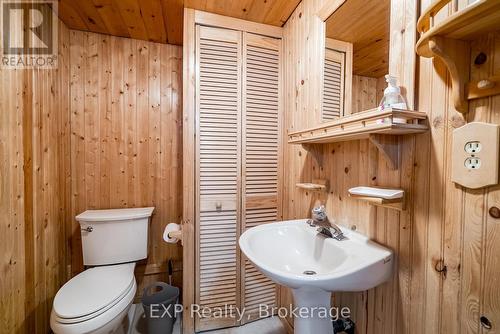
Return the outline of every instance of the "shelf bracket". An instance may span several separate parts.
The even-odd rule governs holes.
[[[469,66],[469,57],[470,51],[467,42],[442,37],[438,36],[434,36],[429,39],[428,43],[429,49],[433,55],[443,61],[449,71],[452,84],[452,97],[455,109],[464,115],[468,110],[468,100],[466,94],[466,83],[468,82]]]
[[[311,154],[317,163],[320,168],[323,166],[323,145],[314,143],[303,143],[302,146],[307,152]]]
[[[384,158],[385,158],[390,169],[397,170],[399,166],[399,160],[400,156],[399,151],[399,136],[384,135],[376,134],[371,134],[369,137],[370,142],[375,145]]]

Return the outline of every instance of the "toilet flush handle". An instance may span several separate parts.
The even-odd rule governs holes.
[[[89,227],[83,228],[82,227],[81,231],[89,232],[89,233],[93,231],[93,227],[91,226],[87,226]]]

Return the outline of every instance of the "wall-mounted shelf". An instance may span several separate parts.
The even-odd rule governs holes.
[[[398,135],[421,133],[428,131],[428,126],[426,121],[427,117],[425,113],[407,110],[402,110],[390,108],[383,111],[373,109],[337,119],[312,128],[289,133],[289,144],[302,144],[307,149],[315,146],[310,144],[319,144],[362,139],[369,139],[380,151],[387,160],[390,168],[397,169],[399,160],[399,154]]]
[[[405,209],[404,204],[404,192],[399,189],[389,189],[373,187],[358,187],[356,188],[349,189],[349,197],[359,200],[367,202],[370,204],[393,209],[399,210],[401,211]],[[359,188],[367,190],[365,192],[361,191],[352,191]],[[393,196],[386,196],[391,193],[396,194]]]
[[[307,190],[314,191],[324,191],[326,190],[326,186],[321,184],[309,183],[298,183],[297,182],[296,187]]]
[[[312,182],[308,183],[297,183],[295,187],[311,191],[316,191],[320,192],[327,191],[327,184],[328,184],[327,180],[317,179],[313,179]]]
[[[429,58],[437,56],[445,63],[450,73],[452,81],[453,98],[455,107],[458,111],[464,113],[468,111],[468,100],[475,98],[493,95],[500,93],[500,78],[494,77],[486,79],[481,82],[468,83],[469,49],[467,42],[489,32],[500,30],[500,0],[478,0],[465,8],[452,14],[442,21],[433,25],[434,16],[452,0],[437,0],[420,16],[417,25],[417,31],[422,34],[416,45],[416,51],[421,56]]]

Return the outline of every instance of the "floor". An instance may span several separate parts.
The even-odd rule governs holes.
[[[262,334],[286,334],[286,330],[279,319],[276,317],[270,317],[247,324],[243,326],[224,329],[204,332],[202,334],[253,334],[257,333]],[[132,325],[129,329],[127,334],[147,334],[146,324],[143,317],[143,310],[142,306],[138,304],[134,304],[129,313],[129,318],[131,318]],[[180,321],[176,321],[174,325],[173,334],[180,334]]]
[[[271,317],[249,323],[245,325],[239,327],[235,327],[226,329],[203,332],[203,334],[266,334],[285,334],[287,333],[285,328],[277,317]]]

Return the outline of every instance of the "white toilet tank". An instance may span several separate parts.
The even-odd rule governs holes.
[[[148,242],[148,228],[149,222],[155,207],[147,207],[145,208],[110,209],[104,210],[88,210],[75,217],[81,228],[83,259],[84,265],[105,265],[136,261],[147,258]]]

